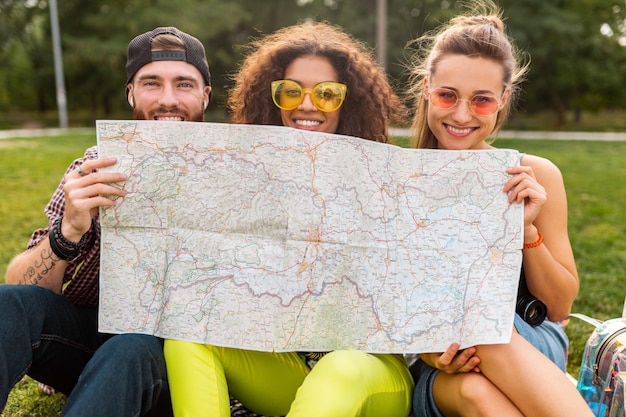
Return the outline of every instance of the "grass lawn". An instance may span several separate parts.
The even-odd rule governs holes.
[[[626,142],[514,140],[498,139],[494,146],[515,149],[551,159],[562,170],[568,192],[570,237],[576,257],[581,283],[580,293],[572,311],[586,314],[599,319],[607,319],[621,316],[626,290],[626,217],[622,214],[626,204],[626,165],[623,161],[626,154]],[[0,282],[3,282],[7,264],[13,256],[23,250],[32,231],[46,224],[43,209],[69,163],[83,154],[84,149],[95,144],[95,133],[82,133],[48,138],[25,138],[0,140],[0,176],[5,194],[0,202]],[[25,378],[13,391],[2,417],[28,416],[33,417],[58,416],[64,400],[62,395],[49,396],[41,394],[32,380]],[[566,329],[571,341],[568,370],[572,375],[577,376],[585,342],[593,329],[589,325],[574,318]]]
[[[65,170],[71,161],[82,154],[86,148],[95,144],[95,133],[54,137],[26,138],[0,140],[0,174],[5,198],[0,199],[0,282],[4,282],[4,278],[8,262],[16,254],[24,250],[32,231],[45,225],[47,221],[43,209],[60,180]],[[12,391],[2,417],[46,417],[59,416],[65,400],[61,393],[50,396],[42,393],[30,378],[24,378]]]

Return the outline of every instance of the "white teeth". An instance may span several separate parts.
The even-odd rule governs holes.
[[[462,129],[453,127],[449,125],[447,127],[449,131],[455,134],[462,135],[468,134],[474,129],[472,128],[466,128]]]
[[[162,121],[183,121],[183,118],[181,117],[158,117],[155,119]]]
[[[310,120],[295,120],[295,123],[299,125],[309,127],[313,126],[317,126],[321,124],[321,122],[320,121]]]

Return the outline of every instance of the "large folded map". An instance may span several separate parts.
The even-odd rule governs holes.
[[[522,256],[523,204],[509,204],[502,187],[510,177],[505,168],[519,164],[521,154],[512,150],[453,151],[408,149],[346,136],[307,132],[283,127],[210,123],[138,121],[97,121],[99,156],[116,156],[120,163],[106,170],[128,173],[128,180],[121,185],[129,194],[99,213],[102,229],[99,326],[101,332],[133,332],[224,346],[267,351],[325,351],[345,349],[395,353],[442,351],[455,341],[465,346],[506,342],[510,341]]]

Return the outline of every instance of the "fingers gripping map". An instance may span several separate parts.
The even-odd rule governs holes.
[[[509,202],[502,189],[509,177],[505,168],[519,164],[520,154],[513,150],[453,151],[407,149],[351,137],[300,131],[283,127],[208,123],[136,121],[97,121],[99,156],[117,156],[119,164],[101,171],[126,172],[129,180],[118,185],[129,193],[99,213],[102,228],[99,327],[102,332],[120,333],[133,332],[224,346],[267,351],[326,351],[344,349],[399,353],[443,351],[455,340],[463,347],[488,343],[505,343],[510,341],[522,255],[523,205]]]

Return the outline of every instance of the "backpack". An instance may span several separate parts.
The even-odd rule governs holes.
[[[577,383],[578,390],[592,410],[595,417],[624,417],[626,413],[624,397],[626,382],[626,318],[616,318],[601,322],[580,314],[572,314],[571,316],[579,318],[596,327],[586,343]]]

